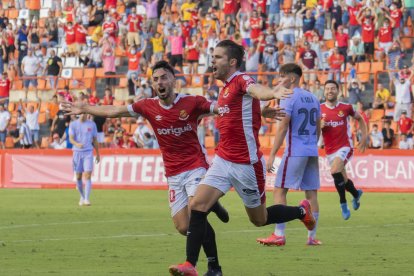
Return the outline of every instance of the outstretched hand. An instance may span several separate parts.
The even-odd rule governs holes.
[[[64,100],[60,102],[60,109],[66,112],[66,115],[78,115],[83,113],[83,109],[82,108],[86,106],[86,104],[82,102],[72,102],[65,100]]]
[[[267,104],[262,110],[262,116],[266,118],[275,119],[279,121],[281,121],[286,115],[285,111],[284,113],[284,108],[280,108],[279,106],[271,107],[270,108],[270,104]]]
[[[275,171],[275,169],[273,165],[274,164],[275,156],[273,155],[269,155],[269,156],[268,160],[266,164],[266,168],[267,172],[272,173],[276,172]]]
[[[283,84],[280,84],[273,88],[273,93],[274,99],[283,99],[290,98],[293,93],[293,90],[284,87]]]
[[[364,153],[367,147],[367,138],[365,137],[361,137],[361,138],[358,144],[357,143],[357,147],[360,153]]]

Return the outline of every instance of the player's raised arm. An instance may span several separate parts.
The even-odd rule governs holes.
[[[85,114],[90,114],[96,116],[113,118],[114,117],[130,117],[134,116],[128,111],[128,106],[114,106],[110,105],[98,106],[92,106],[88,104],[81,102],[76,102],[62,101],[61,106],[62,110],[68,112],[67,116],[68,115],[77,115],[87,113]]]
[[[252,97],[260,100],[264,100],[281,99],[289,98],[290,96],[293,92],[292,90],[285,87],[281,84],[278,85],[272,89],[266,86],[265,86],[258,84],[251,84],[248,88],[248,92]]]

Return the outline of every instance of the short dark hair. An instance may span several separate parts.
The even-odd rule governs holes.
[[[227,55],[229,60],[232,59],[236,59],[237,63],[236,67],[239,68],[241,67],[245,53],[243,46],[240,45],[230,40],[222,40],[215,46],[218,47],[225,48],[226,52],[226,56]]]
[[[283,65],[282,65],[280,69],[280,74],[292,74],[290,73],[296,74],[299,78],[302,77],[302,70],[300,66],[294,63],[287,63]]]
[[[377,127],[378,129],[378,125],[377,124],[373,124],[373,127]]]
[[[158,69],[163,69],[169,71],[175,78],[175,74],[174,69],[167,61],[161,60],[162,61],[158,61],[152,68],[152,72],[154,72]]]
[[[339,91],[339,86],[337,82],[333,80],[327,80],[324,85],[326,86],[328,84],[334,84],[337,88]]]

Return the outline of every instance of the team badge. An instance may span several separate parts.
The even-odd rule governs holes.
[[[187,120],[189,118],[189,114],[185,111],[187,110],[181,110],[179,115],[179,119],[185,121],[183,120]]]
[[[344,117],[344,115],[343,111],[339,111],[338,113],[338,117]]]
[[[229,88],[225,88],[224,91],[223,96],[224,98],[228,97],[229,93]]]

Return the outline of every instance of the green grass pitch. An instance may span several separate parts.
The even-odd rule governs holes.
[[[0,276],[21,275],[168,275],[168,265],[183,262],[185,255],[185,238],[176,232],[170,218],[166,191],[141,191],[93,190],[91,207],[78,207],[78,193],[74,190],[28,190],[0,189]],[[336,193],[319,193],[321,211],[317,237],[325,244],[319,247],[305,247],[306,233],[304,226],[296,221],[287,225],[287,243],[285,247],[265,247],[255,243],[255,239],[272,233],[273,226],[257,228],[250,224],[237,193],[231,192],[221,200],[231,214],[230,222],[226,224],[219,222],[213,213],[209,218],[215,228],[219,249],[219,258],[225,275],[414,275],[414,194],[364,193],[360,210],[353,211],[349,222],[342,219]],[[288,195],[289,203],[296,205],[304,194],[297,192]],[[206,258],[202,251],[198,266],[199,272],[202,276],[206,269]],[[268,193],[268,204],[271,204],[272,194]]]

